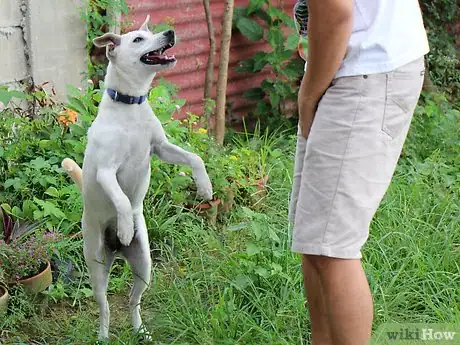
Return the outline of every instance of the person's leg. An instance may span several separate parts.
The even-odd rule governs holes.
[[[302,255],[302,269],[304,280],[304,284],[307,300],[307,305],[310,316],[312,345],[333,345],[332,341],[329,321],[328,320],[328,314],[327,305],[324,292],[324,288],[321,283],[320,276],[315,266],[310,261],[306,255]]]
[[[322,344],[347,345],[364,345],[369,343],[371,334],[373,317],[373,303],[368,283],[361,264],[360,260],[338,259],[323,256],[303,255],[303,261],[308,263],[306,266],[316,271],[319,283],[322,289],[323,306],[324,310],[317,313],[321,314],[321,319],[327,322],[326,332],[329,342],[319,342],[315,343],[316,339],[313,339],[313,345]],[[315,325],[315,332],[321,332],[322,323]],[[320,335],[318,341],[325,341]],[[309,275],[309,271],[303,273]]]
[[[304,276],[306,280],[314,276],[310,273],[313,266],[318,277],[306,285],[307,297],[313,293],[309,303],[313,313],[312,320],[313,334],[317,334],[323,322],[314,321],[315,315],[322,315],[317,310],[321,304],[314,292],[320,288],[325,299],[322,303],[326,312],[326,317],[316,317],[317,320],[327,320],[333,344],[366,344],[369,338],[373,311],[369,287],[361,265],[361,249],[368,237],[370,223],[389,185],[407,134],[423,81],[423,59],[390,73],[366,76],[347,77],[334,81],[320,102],[307,141],[294,218],[292,250],[303,255],[308,264]]]

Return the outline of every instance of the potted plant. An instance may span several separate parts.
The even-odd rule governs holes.
[[[0,258],[5,281],[10,285],[21,284],[26,291],[36,294],[48,288],[52,282],[52,277],[50,265],[50,261],[55,243],[59,237],[56,233],[52,232],[39,231],[39,227],[43,222],[31,224],[19,221],[13,222],[12,217],[1,210],[2,215],[3,225],[3,239],[0,240]]]

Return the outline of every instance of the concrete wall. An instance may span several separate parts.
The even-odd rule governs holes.
[[[80,8],[81,0],[0,0],[0,84],[12,84],[31,81],[35,84],[50,83],[49,87],[55,86],[58,100],[65,100],[67,92],[66,86],[70,84],[78,87],[83,85],[84,75],[82,74],[86,69],[86,57],[85,44],[86,40],[85,25],[80,18]]]
[[[27,66],[27,59],[25,53],[24,30],[23,32],[24,17],[21,9],[22,1],[14,0],[0,0],[0,73],[0,84],[10,83],[26,79],[29,74]]]

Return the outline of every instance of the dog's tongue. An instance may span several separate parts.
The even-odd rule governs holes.
[[[149,52],[146,56],[148,61],[152,63],[159,64],[171,62],[175,60],[175,55],[169,56],[165,54],[160,54],[156,52]]]

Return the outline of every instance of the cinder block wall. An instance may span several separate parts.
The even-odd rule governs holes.
[[[85,78],[83,73],[87,70],[85,44],[86,36],[84,23],[80,18],[80,7],[83,0],[0,0],[0,84],[13,85],[20,88],[20,82],[31,82],[35,84],[50,83],[49,87],[54,86],[59,100],[65,100],[67,93],[67,85],[82,86]]]
[[[27,79],[30,75],[28,64],[27,53],[24,35],[25,18],[23,13],[24,7],[21,0],[0,0],[0,76],[0,84],[10,84]]]

